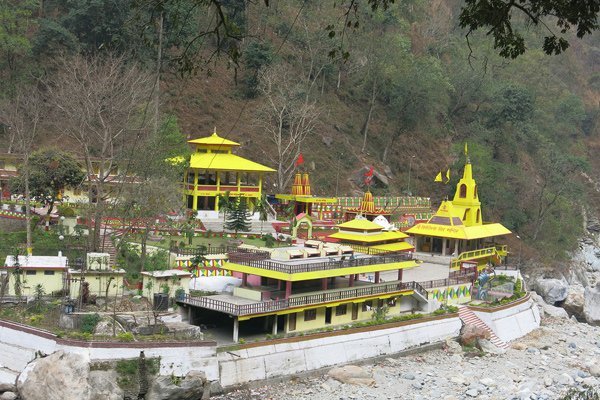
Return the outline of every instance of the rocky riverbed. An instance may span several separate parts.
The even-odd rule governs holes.
[[[560,399],[570,390],[582,389],[586,386],[595,387],[600,391],[600,328],[562,318],[546,317],[541,328],[510,344],[510,349],[496,354],[484,353],[475,349],[466,352],[456,341],[447,341],[444,348],[413,355],[390,358],[359,366],[341,367],[309,377],[292,378],[285,382],[231,392],[216,398],[223,400],[285,399],[310,400],[417,399],[427,400],[432,399],[456,400],[461,399]]]

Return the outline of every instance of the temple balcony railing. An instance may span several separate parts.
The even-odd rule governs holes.
[[[428,297],[428,292],[423,286],[415,282],[404,282],[396,281],[351,288],[317,292],[294,295],[287,299],[273,300],[248,304],[237,304],[220,299],[208,297],[195,297],[187,295],[177,302],[189,305],[213,310],[237,316],[268,313],[286,309],[335,302],[342,300],[350,300],[358,298],[366,298],[383,294],[408,292],[412,291],[416,292],[426,300]]]
[[[343,256],[339,259],[331,259],[326,261],[316,262],[297,263],[291,262],[281,262],[268,259],[257,259],[261,257],[253,254],[236,252],[228,254],[228,261],[234,263],[261,269],[289,274],[348,268],[413,261],[413,257],[411,253],[388,254],[384,255],[359,257],[355,258],[351,257],[347,259]]]

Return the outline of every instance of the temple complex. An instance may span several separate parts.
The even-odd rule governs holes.
[[[367,190],[364,195],[359,207],[355,208],[349,208],[345,210],[344,220],[349,221],[355,218],[359,215],[370,221],[372,221],[379,216],[383,216],[389,221],[391,220],[392,210],[379,207],[376,207],[373,196],[369,190]]]
[[[276,172],[275,170],[232,153],[233,148],[240,146],[239,143],[220,137],[215,130],[213,135],[187,141],[194,146],[194,151],[190,158],[189,167],[185,176],[184,195],[186,200],[187,208],[195,211],[200,210],[219,211],[219,196],[229,192],[229,196],[247,198],[251,208],[261,196],[264,177],[266,173]]]

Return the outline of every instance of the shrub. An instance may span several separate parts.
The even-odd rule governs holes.
[[[59,215],[66,217],[75,217],[76,215],[74,209],[66,205],[61,205],[58,207],[58,211]]]
[[[96,314],[87,314],[82,316],[81,320],[80,331],[83,333],[93,334],[94,331],[97,325],[101,319],[100,315]]]
[[[132,342],[134,339],[134,337],[132,333],[130,332],[122,332],[117,334],[117,338],[119,341],[126,342]]]

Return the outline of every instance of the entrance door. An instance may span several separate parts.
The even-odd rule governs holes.
[[[352,306],[352,320],[356,320],[358,317],[358,309],[359,307],[357,303],[353,303]]]
[[[291,331],[295,331],[296,329],[296,318],[297,314],[296,313],[292,313],[288,315],[288,330]]]
[[[325,323],[327,324],[331,324],[332,316],[332,307],[328,307],[326,308],[325,319]]]

